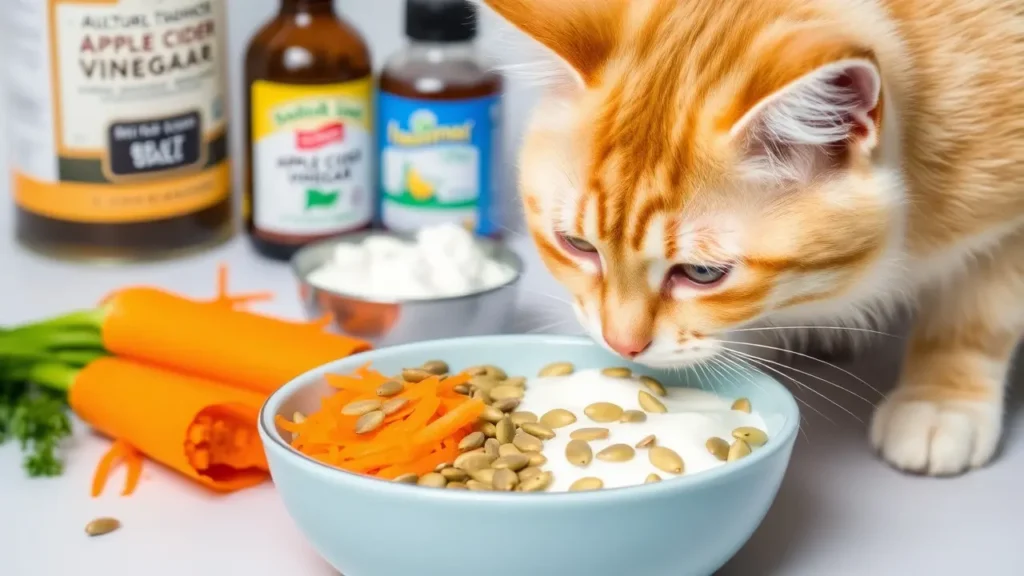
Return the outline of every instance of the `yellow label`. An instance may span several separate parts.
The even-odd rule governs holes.
[[[363,227],[371,221],[373,212],[372,133],[373,122],[371,106],[372,79],[368,77],[356,81],[323,85],[295,85],[256,80],[251,88],[252,155],[251,182],[253,205],[243,207],[251,211],[256,227],[263,231],[286,235],[308,236],[332,234]]]

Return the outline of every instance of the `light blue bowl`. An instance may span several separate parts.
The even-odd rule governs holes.
[[[751,371],[744,377],[714,380],[714,388],[723,395],[748,397],[766,422],[771,442],[743,460],[702,473],[631,488],[567,494],[510,494],[429,489],[366,478],[328,467],[289,448],[273,419],[313,410],[330,390],[321,377],[328,372],[349,372],[366,363],[387,374],[434,359],[444,359],[456,370],[482,363],[497,364],[515,374],[535,374],[539,368],[553,361],[570,361],[584,369],[623,364],[589,339],[540,335],[520,335],[439,340],[380,349],[337,361],[300,376],[272,395],[261,411],[260,430],[274,482],[290,514],[317,551],[344,576],[439,576],[473,574],[496,576],[699,576],[712,574],[739,550],[762,521],[774,499],[787,467],[798,430],[799,414],[795,400],[784,387],[768,376]],[[656,375],[668,385],[694,385],[698,381],[694,374],[669,375],[634,366],[638,372]]]

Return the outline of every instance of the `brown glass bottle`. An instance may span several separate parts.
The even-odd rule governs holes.
[[[482,235],[497,236],[500,228],[497,215],[500,159],[503,79],[480,55],[474,43],[477,35],[477,12],[475,6],[463,0],[406,0],[406,35],[411,43],[388,60],[381,72],[378,111],[380,119],[379,136],[382,148],[379,165],[378,195],[381,200],[380,219],[383,227],[404,232],[445,221],[454,221],[466,224]],[[389,177],[389,160],[406,164],[404,154],[410,150],[424,159],[423,150],[429,146],[403,146],[389,140],[389,135],[394,126],[404,129],[410,121],[406,112],[417,108],[438,115],[439,121],[457,125],[470,120],[480,135],[486,135],[488,154],[480,158],[471,221],[467,220],[466,202],[461,202],[461,207],[446,208],[441,202],[431,202],[426,206],[416,206],[414,201],[403,203],[387,180],[397,181],[396,177]],[[480,140],[453,144],[474,147],[482,152]],[[431,168],[444,180],[446,168],[435,165]]]
[[[332,0],[282,0],[280,12],[253,37],[246,58],[247,171],[244,209],[247,231],[257,252],[274,259],[288,259],[304,244],[350,231],[366,228],[371,224],[374,205],[372,194],[372,71],[369,50],[361,35],[335,13]]]

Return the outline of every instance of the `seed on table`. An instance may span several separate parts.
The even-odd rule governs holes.
[[[645,391],[641,390],[638,395],[638,400],[640,405],[646,412],[653,413],[666,413],[667,409],[665,405],[653,395]]]
[[[409,400],[406,398],[393,398],[382,403],[380,410],[387,416],[389,416],[401,410],[408,404]]]
[[[524,396],[524,389],[515,386],[499,385],[490,390],[490,397],[495,401],[509,399],[522,399]]]
[[[529,466],[529,457],[526,456],[520,453],[521,454],[514,454],[498,458],[496,461],[492,463],[492,468],[497,470],[504,469],[509,469],[515,472],[517,472]]]
[[[382,403],[380,400],[372,399],[367,400],[361,400],[352,402],[343,407],[341,411],[342,415],[353,416],[361,416],[373,411],[378,410],[382,407]]]
[[[492,484],[493,478],[496,471],[494,468],[486,468],[484,469],[470,471],[469,475],[473,480],[490,485]]]
[[[656,442],[656,435],[648,435],[639,441],[635,446],[635,448],[640,449],[647,448],[653,446]]]
[[[444,488],[447,484],[447,479],[439,473],[433,472],[425,475],[419,478],[417,485],[426,487],[437,488]]]
[[[632,375],[632,370],[626,367],[609,367],[601,370],[600,373],[606,377],[619,378],[630,378]]]
[[[647,476],[645,480],[645,484],[657,483],[663,480],[658,474],[652,473]]]
[[[494,406],[486,406],[481,414],[479,418],[487,422],[496,423],[500,422],[506,415],[501,410]]]
[[[449,372],[449,366],[446,362],[439,360],[431,360],[424,363],[421,368],[425,371],[435,375],[443,375]]]
[[[565,451],[566,459],[572,464],[579,467],[586,467],[592,462],[593,456],[593,450],[587,442],[580,440],[571,440],[567,445]]]
[[[120,521],[115,518],[107,517],[101,517],[93,520],[86,524],[85,529],[86,534],[91,537],[100,536],[113,532],[121,527]]]
[[[502,444],[512,442],[516,433],[516,426],[514,425],[509,417],[503,417],[496,425],[496,433],[495,438]]]
[[[496,427],[494,423],[488,422],[482,422],[477,424],[477,429],[489,438],[493,438],[496,433]]]
[[[751,449],[748,443],[741,439],[736,439],[730,447],[727,457],[727,461],[735,461],[743,458],[751,454]]]
[[[707,440],[706,445],[707,451],[720,461],[725,461],[727,460],[730,448],[729,443],[723,439],[718,437],[712,437]]]
[[[461,384],[454,387],[453,390],[456,393],[462,395],[470,395],[471,391],[470,386],[465,384]]]
[[[543,472],[540,468],[534,466],[530,466],[518,472],[518,476],[520,481],[524,481]]]
[[[376,410],[359,417],[355,424],[355,432],[358,434],[364,434],[372,432],[382,425],[386,417],[382,410]]]
[[[515,436],[512,443],[523,452],[540,452],[543,448],[543,444],[541,440],[528,433],[520,431]]]
[[[514,411],[518,407],[520,403],[520,399],[511,398],[502,400],[496,401],[491,405],[497,409],[504,413],[508,413]]]
[[[498,469],[493,476],[492,485],[496,491],[504,491],[506,492],[514,490],[519,483],[518,475],[512,469]]]
[[[557,429],[574,424],[577,420],[575,414],[568,410],[564,409],[554,409],[547,412],[539,418],[540,423],[545,425],[552,429]]]
[[[503,457],[511,455],[522,455],[522,452],[513,444],[509,443],[500,445],[498,451],[499,457]]]
[[[440,474],[446,478],[450,482],[465,482],[469,476],[466,471],[453,467],[449,467],[440,471]]]
[[[594,477],[585,477],[576,481],[570,486],[569,491],[573,492],[578,491],[585,491],[600,490],[605,485],[601,479]]]
[[[667,396],[667,391],[661,382],[653,377],[645,375],[640,376],[640,382],[653,394],[660,397],[664,397]]]
[[[500,456],[500,449],[501,443],[497,439],[491,438],[485,442],[484,447],[484,452],[489,456],[496,459]]]
[[[486,440],[486,436],[480,431],[470,433],[459,442],[458,447],[460,451],[467,451],[482,447]]]
[[[419,478],[418,474],[412,473],[409,473],[397,476],[393,481],[397,483],[412,484],[416,484]]]
[[[525,423],[521,425],[523,431],[543,440],[549,440],[555,438],[556,434],[550,427],[540,423]]]
[[[402,370],[401,375],[406,382],[414,383],[418,383],[434,375],[429,372],[420,368],[407,368]]]
[[[514,425],[520,426],[526,423],[535,422],[539,421],[537,415],[532,412],[526,411],[516,411],[511,414],[510,417]]]
[[[574,440],[590,441],[603,440],[609,438],[610,431],[606,428],[580,428],[570,433],[570,438]]]
[[[468,486],[463,482],[459,481],[449,482],[446,487],[447,489],[460,490],[468,490]]]
[[[618,421],[622,417],[623,410],[619,405],[607,402],[598,402],[589,405],[584,409],[584,413],[592,420],[599,423],[606,423]]]
[[[731,406],[731,410],[739,411],[747,413],[751,413],[752,409],[751,403],[749,399],[745,398],[737,398]]]
[[[530,466],[537,467],[542,466],[548,462],[548,459],[542,453],[538,452],[529,452],[525,454],[529,457]]]
[[[625,462],[631,460],[635,455],[635,451],[631,446],[624,444],[614,444],[603,449],[596,454],[597,459],[608,462]]]
[[[526,378],[521,376],[517,376],[515,377],[510,377],[502,382],[505,385],[514,386],[522,388],[526,386]]]
[[[549,487],[553,481],[554,477],[551,472],[543,472],[539,474],[522,481],[518,490],[525,492],[533,492],[542,491]]]
[[[650,449],[649,455],[649,459],[652,465],[665,472],[678,475],[684,473],[684,463],[681,457],[673,450],[663,447],[655,446]]]
[[[738,427],[732,431],[733,438],[744,440],[748,445],[756,447],[763,446],[768,440],[767,434],[763,431],[754,427]]]
[[[470,473],[474,471],[489,468],[491,464],[496,458],[485,453],[475,452],[467,452],[457,457],[454,462],[455,467]]]
[[[377,396],[386,397],[394,396],[402,392],[405,388],[404,384],[395,380],[390,380],[385,382],[378,387],[376,391]]]
[[[474,491],[491,491],[492,489],[489,484],[484,483],[471,479],[466,482],[467,490]]]
[[[574,371],[574,364],[567,362],[557,362],[544,366],[538,373],[538,377],[553,377],[571,375]]]
[[[620,418],[620,422],[625,423],[641,423],[646,421],[647,417],[645,412],[637,410],[626,410]]]

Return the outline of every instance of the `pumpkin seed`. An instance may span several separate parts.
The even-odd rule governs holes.
[[[640,405],[646,412],[655,413],[667,413],[667,408],[663,403],[654,396],[646,391],[640,390],[638,395],[638,400]]]
[[[382,406],[382,402],[379,400],[371,399],[369,400],[361,400],[352,402],[343,407],[341,411],[342,415],[355,416],[361,416],[374,411],[379,410]]]
[[[456,393],[462,395],[471,395],[471,388],[466,384],[461,384],[454,387],[453,390]]]
[[[503,457],[511,455],[522,455],[522,452],[513,444],[509,443],[500,445],[498,451],[499,457]]]
[[[524,396],[524,389],[515,386],[499,385],[490,390],[490,396],[494,401],[509,399],[513,399],[521,400]]]
[[[468,490],[468,486],[464,482],[458,481],[453,482],[449,482],[446,487],[447,489],[460,490]]]
[[[667,396],[667,391],[661,382],[653,377],[645,375],[640,376],[640,382],[653,394],[660,397],[664,397]]]
[[[767,434],[763,431],[754,427],[740,427],[733,430],[732,434],[734,438],[743,440],[749,445],[755,447],[763,446],[768,440]]]
[[[499,443],[504,444],[512,442],[516,433],[516,427],[508,417],[503,417],[496,425],[496,433],[495,437]]]
[[[652,473],[647,476],[645,480],[645,484],[657,483],[663,480],[658,474]]]
[[[402,370],[401,375],[406,382],[414,383],[418,383],[434,375],[433,374],[421,368],[407,368]]]
[[[520,426],[525,423],[534,422],[538,421],[537,415],[532,412],[526,411],[515,411],[510,416],[514,425]]]
[[[485,404],[491,404],[493,400],[492,399],[487,391],[480,389],[475,389],[472,395],[472,398],[481,402]]]
[[[510,398],[502,400],[496,401],[492,406],[497,409],[504,413],[508,413],[513,411],[520,405],[520,400],[513,398]]]
[[[608,462],[625,462],[634,458],[635,454],[634,448],[626,444],[614,444],[603,449],[596,454],[597,459]]]
[[[113,532],[121,527],[120,521],[115,518],[107,517],[101,517],[93,520],[86,524],[85,529],[86,534],[91,537],[100,536]]]
[[[449,467],[440,471],[441,475],[450,482],[465,482],[469,476],[466,471],[453,467]]]
[[[554,478],[553,474],[550,472],[543,472],[539,474],[522,481],[518,490],[525,492],[535,492],[545,490],[552,482]]]
[[[519,479],[517,473],[510,469],[498,469],[493,476],[492,485],[496,491],[504,491],[506,492],[514,490],[519,483]]]
[[[585,477],[574,482],[569,489],[570,492],[600,490],[605,485],[601,479],[594,477]]]
[[[492,468],[484,468],[486,469],[475,470],[468,473],[473,480],[490,485],[492,484],[494,475],[496,470]]]
[[[549,427],[540,423],[525,423],[521,425],[523,431],[543,440],[548,440],[553,439],[556,435],[554,431]]]
[[[449,372],[449,366],[446,362],[439,360],[431,360],[424,363],[421,368],[425,371],[435,375],[443,375]]]
[[[386,415],[389,416],[399,411],[408,404],[409,400],[405,398],[393,398],[382,403],[380,410]]]
[[[540,419],[540,423],[545,425],[552,429],[557,429],[574,424],[577,420],[575,414],[568,410],[564,409],[554,409],[545,413]]]
[[[297,411],[293,413],[292,422],[296,424],[300,424],[305,421],[305,416]],[[291,438],[293,442],[300,436],[298,432],[291,433]]]
[[[491,491],[492,489],[490,485],[471,479],[466,482],[467,490],[474,491]]]
[[[513,454],[498,458],[492,465],[493,468],[497,470],[504,469],[509,469],[516,472],[525,468],[529,465],[529,457],[526,456],[520,453],[521,454]]]
[[[566,459],[572,464],[579,467],[586,467],[592,462],[593,456],[593,450],[587,442],[580,440],[571,440],[567,445],[565,451]]]
[[[608,438],[610,433],[607,428],[580,428],[570,433],[570,438],[574,440],[590,441],[603,440]]]
[[[548,459],[542,453],[538,452],[530,452],[525,454],[530,458],[530,466],[537,467],[542,466],[547,463]]]
[[[486,441],[484,447],[484,453],[490,456],[496,460],[500,455],[500,449],[501,443],[496,439],[491,438]]]
[[[436,466],[434,471],[436,472],[440,472],[445,469],[449,468],[452,465],[448,463],[442,463],[437,466]]]
[[[645,412],[637,410],[626,410],[620,418],[620,422],[625,423],[641,423],[646,421],[647,417]]]
[[[467,451],[482,447],[486,441],[486,437],[481,431],[477,431],[471,433],[463,438],[458,445],[459,451]]]
[[[488,391],[499,385],[499,381],[488,376],[475,376],[470,379],[469,383],[474,389]]]
[[[398,476],[393,481],[397,483],[412,484],[416,484],[419,478],[417,474],[413,473],[409,473]]]
[[[617,378],[630,378],[632,375],[632,370],[626,367],[609,367],[601,370],[600,373],[606,377]]]
[[[515,436],[512,443],[523,452],[540,452],[543,448],[543,444],[540,439],[537,438],[528,433],[520,431]]]
[[[377,396],[388,397],[394,396],[402,392],[405,387],[403,383],[393,380],[389,380],[378,387],[376,391]]]
[[[489,468],[491,464],[496,458],[485,453],[475,452],[467,452],[457,457],[454,462],[455,467],[470,473],[474,471]]]
[[[538,377],[554,377],[570,375],[574,372],[575,368],[573,364],[568,362],[557,362],[544,366],[538,373]]]
[[[481,366],[473,366],[466,369],[465,372],[472,377],[473,376],[478,376],[487,374],[487,369],[485,366]]]
[[[738,398],[732,403],[731,408],[732,410],[739,411],[747,413],[751,413],[752,409],[751,403],[749,399],[745,398]]]
[[[639,441],[635,446],[635,448],[640,449],[647,448],[653,446],[656,442],[656,435],[648,435]]]
[[[652,465],[665,472],[673,474],[682,474],[684,471],[684,463],[681,457],[674,451],[665,447],[655,446],[650,449],[649,455],[649,459]]]
[[[589,405],[584,409],[584,413],[592,420],[599,423],[605,423],[618,421],[622,417],[623,410],[619,405],[607,402],[598,402]]]
[[[477,429],[489,438],[493,438],[496,434],[496,427],[494,423],[488,422],[482,422],[477,424]]]
[[[518,476],[521,482],[540,474],[543,472],[540,468],[534,466],[530,466],[518,472]]]
[[[486,374],[498,380],[504,380],[508,378],[507,373],[501,368],[497,366],[493,365],[485,365],[484,368]]]
[[[442,474],[435,472],[431,472],[419,478],[416,485],[433,488],[444,488],[447,484],[447,479]]]
[[[503,381],[504,385],[514,386],[522,388],[526,386],[526,378],[521,376],[517,376],[515,377],[510,377]]]
[[[365,434],[374,431],[382,425],[386,417],[383,411],[376,410],[359,417],[355,424],[355,432],[358,434]]]
[[[486,406],[481,414],[480,419],[487,422],[496,423],[500,422],[506,415],[501,410],[494,406]]]
[[[727,457],[727,461],[735,461],[743,458],[751,454],[751,449],[748,443],[741,439],[736,439],[730,447]]]
[[[727,460],[730,449],[729,443],[723,439],[718,437],[712,437],[707,440],[706,445],[707,451],[720,461],[725,461]]]

